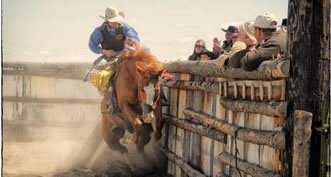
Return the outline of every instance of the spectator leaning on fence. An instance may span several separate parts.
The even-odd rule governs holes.
[[[228,59],[233,55],[239,51],[240,51],[246,48],[246,46],[244,42],[240,41],[239,34],[238,32],[234,32],[233,34],[232,32],[232,41],[233,43],[232,48],[230,52],[227,52],[222,54],[217,58],[216,63],[219,68],[225,68],[228,64]]]
[[[277,27],[277,20],[275,16],[269,13],[265,13],[257,16],[253,25],[254,29],[254,33],[257,41],[259,43],[255,50],[251,51],[248,51],[245,55],[241,60],[241,65],[244,70],[249,71],[253,71],[264,61],[271,59],[275,57],[275,59],[279,53],[282,57],[286,51],[286,33],[280,31],[280,30],[276,31]]]
[[[204,50],[206,48],[205,41],[201,39],[200,39],[195,42],[195,43],[193,52],[191,56],[189,56],[188,60],[193,61],[199,60],[198,59],[199,55],[203,49]]]
[[[239,68],[241,67],[241,60],[245,55],[248,52],[254,50],[257,43],[257,41],[254,35],[253,23],[255,23],[252,21],[248,21],[243,23],[238,26],[239,30],[239,40],[245,44],[245,48],[237,52],[230,56],[229,55],[229,59],[228,63],[230,67]],[[233,45],[235,46],[237,42]]]
[[[216,36],[213,40],[213,51],[217,56],[217,57],[224,53],[229,52],[232,50],[233,40],[232,42],[232,37],[233,33],[238,33],[238,28],[234,26],[230,25],[227,29],[222,29],[225,33],[225,41],[223,41],[223,43],[222,47],[219,40]]]

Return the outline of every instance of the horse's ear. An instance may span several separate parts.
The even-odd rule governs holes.
[[[162,70],[155,72],[151,72],[150,75],[152,75],[154,77],[161,77],[162,75],[165,71],[165,69],[162,69]]]
[[[165,72],[165,68],[164,68],[158,72],[159,77],[160,76]]]

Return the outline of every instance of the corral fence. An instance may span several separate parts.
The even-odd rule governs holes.
[[[220,70],[213,61],[203,62],[180,61],[166,64],[167,71],[174,74],[174,78],[170,80],[165,80],[162,84],[167,90],[170,107],[163,110],[164,116],[169,125],[167,129],[167,136],[165,140],[163,150],[169,159],[168,166],[168,173],[176,177],[185,176],[215,176],[219,177],[234,176],[256,176],[260,177],[283,176],[283,168],[286,164],[284,157],[286,138],[283,129],[283,123],[287,113],[286,88],[286,79],[289,68],[289,60],[282,61],[264,62],[255,72],[246,72],[241,69],[229,68]],[[293,176],[305,174],[305,170],[309,169],[309,158],[310,132],[312,113],[296,110],[297,120],[294,127],[293,168]]]
[[[2,87],[3,93],[2,98],[3,114],[2,118],[3,124],[3,132],[4,138],[10,137],[19,139],[26,135],[28,130],[32,127],[49,125],[56,126],[78,126],[101,117],[100,108],[99,104],[102,98],[91,84],[82,81],[86,72],[92,63],[71,63],[15,62],[3,62],[2,72],[3,74],[2,79],[3,83]]]
[[[287,163],[284,159],[286,148],[286,138],[283,129],[283,123],[287,113],[286,90],[286,79],[289,67],[289,61],[282,61],[264,62],[256,72],[245,72],[240,69],[229,68],[221,71],[213,61],[201,62],[179,61],[165,64],[167,71],[174,74],[174,78],[161,81],[170,102],[170,107],[163,107],[163,115],[168,125],[164,128],[163,145],[162,150],[168,158],[168,173],[176,176],[257,176],[261,177],[274,176],[282,176],[284,167]],[[3,62],[3,123],[4,137],[21,137],[27,127],[47,124],[65,126],[70,122],[79,125],[97,119],[101,117],[99,104],[102,98],[91,84],[82,81],[91,63],[77,63]],[[308,168],[309,146],[310,141],[311,113],[297,110],[296,115],[298,120],[295,124],[293,142],[293,173],[301,174]]]

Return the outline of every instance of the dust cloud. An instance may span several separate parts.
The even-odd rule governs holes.
[[[132,144],[125,144],[129,150],[129,160],[137,170],[132,172],[129,167],[124,161],[122,156],[117,152],[110,150],[104,142],[101,133],[101,119],[85,124],[69,123],[58,125],[54,125],[47,123],[36,126],[28,125],[15,125],[3,132],[3,152],[2,156],[3,162],[3,177],[21,177],[36,176],[41,177],[90,176],[103,176],[107,177],[116,176],[123,176],[127,177],[134,176],[157,176],[170,176],[165,174],[167,162],[165,158],[158,149],[158,143],[153,140],[144,148],[149,156],[144,158],[136,152],[136,147]],[[8,131],[13,131],[17,133],[8,133]],[[3,122],[4,126],[7,123]]]

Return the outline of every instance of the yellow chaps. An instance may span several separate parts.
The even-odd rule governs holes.
[[[106,68],[97,73],[91,75],[90,79],[89,80],[98,90],[101,95],[105,95],[104,94],[106,90],[109,82],[109,80],[113,73],[113,66],[110,66]]]

